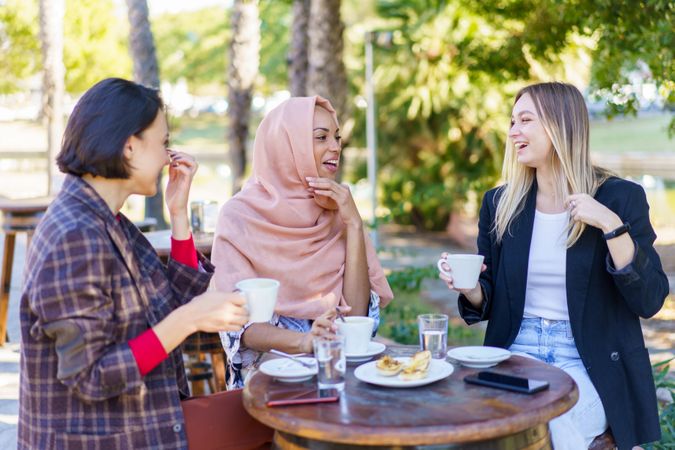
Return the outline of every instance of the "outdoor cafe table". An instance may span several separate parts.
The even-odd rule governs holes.
[[[171,246],[171,230],[163,230],[159,231],[151,231],[143,233],[163,261],[166,262],[170,254]],[[214,236],[213,233],[195,233],[193,237],[194,239],[196,249],[207,257],[210,257],[213,240]]]
[[[447,378],[428,385],[414,388],[387,388],[364,383],[355,378],[354,369],[358,365],[348,365],[345,387],[339,402],[267,408],[265,404],[267,392],[292,387],[287,383],[282,383],[261,372],[256,372],[249,381],[243,392],[244,407],[254,418],[275,430],[274,444],[277,449],[337,449],[360,448],[376,449],[393,448],[399,449],[442,448],[485,449],[551,449],[547,423],[570,409],[577,401],[578,391],[573,379],[560,369],[530,358],[512,356],[507,360],[488,370],[519,376],[548,381],[550,385],[549,389],[530,395],[468,384],[463,381],[464,376],[486,369],[472,369],[455,365],[455,371]],[[417,346],[389,346],[386,353],[395,356],[410,356],[419,350]],[[303,383],[309,388],[317,382],[314,378]]]

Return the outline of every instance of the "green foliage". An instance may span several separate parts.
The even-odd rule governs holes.
[[[630,0],[605,0],[589,2],[587,14],[582,17],[582,25],[588,30],[596,30],[600,35],[594,57],[592,82],[595,89],[606,89],[615,94],[618,102],[610,104],[610,111],[615,113],[634,112],[636,105],[632,98],[620,91],[620,85],[628,82],[628,72],[637,70],[643,72],[645,64],[651,74],[651,78],[657,85],[668,104],[675,106],[675,84],[673,80],[675,65],[673,54],[675,47],[675,31],[674,22],[675,4],[670,0],[648,0],[637,3]]]
[[[392,18],[389,26],[393,35],[393,47],[379,49],[375,78],[377,89],[379,142],[384,201],[395,221],[427,229],[444,229],[451,213],[469,201],[469,192],[482,192],[496,183],[501,163],[505,132],[508,126],[509,98],[514,93],[509,83],[528,73],[527,66],[517,54],[523,52],[508,42],[509,31],[494,28],[488,20],[463,8],[458,2],[381,0],[378,4],[379,14]]]
[[[670,396],[670,402],[666,404],[659,404],[659,417],[662,434],[661,441],[644,446],[649,450],[663,450],[675,448],[675,382],[669,375],[670,364],[675,358],[671,358],[663,361],[652,366],[655,384],[657,389],[661,388],[666,390]]]
[[[226,91],[229,44],[231,38],[230,9],[219,5],[190,12],[168,13],[153,19],[153,26],[160,64],[162,78],[171,82],[183,79],[187,82],[191,92],[200,92],[224,95]],[[257,91],[265,95],[287,88],[286,56],[288,45],[291,20],[291,3],[286,1],[261,1],[259,7],[261,41],[260,56],[260,72]]]
[[[287,57],[290,38],[292,19],[292,2],[288,0],[283,1],[278,0],[274,1],[259,1],[259,11],[261,22],[260,28],[261,38],[260,82],[258,84],[259,91],[264,95],[269,95],[277,91],[288,89],[288,70]]]
[[[430,307],[421,303],[418,298],[419,292],[415,293],[403,293],[395,292],[395,298],[389,305],[381,310],[381,318],[378,333],[383,336],[402,344],[410,345],[419,343],[417,320],[417,315],[434,312]]]
[[[636,71],[648,76],[647,82],[654,81],[668,105],[675,105],[675,92],[673,51],[675,47],[675,29],[673,25],[675,5],[671,0],[579,0],[573,1],[541,0],[463,0],[471,9],[484,16],[492,17],[496,23],[522,22],[524,26],[522,36],[524,45],[531,50],[536,57],[550,59],[566,47],[571,46],[574,37],[579,35],[591,37],[595,43],[591,53],[592,60],[591,89],[609,100],[606,111],[609,116],[636,113],[637,98],[633,93],[624,91],[623,86],[629,83],[629,73]]]
[[[131,78],[132,65],[128,50],[128,25],[126,15],[117,14],[112,0],[66,0],[66,11],[64,21],[64,63],[66,71],[65,79],[66,91],[75,94],[83,92],[101,79],[109,77]]]
[[[36,37],[38,32],[37,11],[37,2],[27,2],[20,0],[7,0],[0,4],[0,95],[18,91],[22,81],[38,72],[40,64],[40,46]]]
[[[82,92],[101,79],[112,76],[131,77],[131,62],[127,49],[127,31],[126,16],[117,15],[112,0],[67,0],[64,21],[64,49],[65,83],[66,91],[75,94]],[[7,0],[0,8],[0,94],[19,90],[20,81],[38,73],[41,68],[38,9],[36,1]]]
[[[228,43],[231,35],[229,9],[217,6],[192,11],[162,14],[151,21],[156,44],[162,79],[174,83],[183,78],[192,91],[216,84],[215,91],[224,92],[226,79]]]
[[[430,265],[425,267],[412,267],[391,272],[387,277],[388,283],[393,291],[402,292],[419,292],[422,282],[427,278],[434,278],[438,272],[436,265]]]
[[[421,268],[407,268],[392,272],[386,277],[394,293],[394,300],[386,307],[381,310],[381,323],[378,333],[383,336],[402,344],[412,345],[419,344],[417,315],[438,312],[435,308],[420,301],[420,290],[422,281],[427,278],[434,278],[438,275],[435,265]],[[477,329],[469,327],[462,322],[457,322],[450,321],[448,328],[448,339],[449,345],[480,345],[483,339],[483,332]]]

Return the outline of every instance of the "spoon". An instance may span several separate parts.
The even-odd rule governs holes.
[[[336,306],[335,308],[338,318],[344,323],[346,323],[344,316],[339,309],[340,308]]]
[[[283,357],[290,359],[295,362],[305,367],[310,369],[315,367],[315,364],[299,359],[297,356],[288,354],[278,350],[272,349],[271,348],[270,353]]]

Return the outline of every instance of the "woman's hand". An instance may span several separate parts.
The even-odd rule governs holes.
[[[185,338],[198,331],[210,332],[227,331],[238,331],[248,322],[248,313],[245,307],[245,299],[239,294],[210,291],[196,297],[186,304],[173,311],[161,321],[152,328],[167,353],[178,347]]]
[[[249,316],[246,306],[246,299],[239,293],[229,293],[214,291],[210,291],[196,297],[184,306],[188,311],[187,318],[193,322],[196,331],[212,332],[225,331],[238,331],[247,323]]]
[[[301,351],[305,353],[313,353],[313,339],[317,337],[324,337],[331,338],[336,335],[337,327],[334,323],[337,316],[337,312],[335,308],[331,308],[325,312],[314,321],[309,332],[305,333],[302,340]],[[340,306],[339,309],[342,314],[346,314],[351,310],[351,306]]]
[[[192,156],[182,152],[168,150],[171,160],[169,167],[169,178],[166,189],[165,196],[166,202],[171,216],[174,217],[185,215],[187,218],[188,204],[188,200],[191,183],[198,168],[198,164]]]
[[[609,232],[622,225],[622,221],[615,213],[605,206],[600,203],[588,194],[573,194],[568,197],[565,203],[566,207],[570,209],[570,215],[572,219],[577,222],[581,222],[600,229],[605,233]]]
[[[461,289],[454,287],[453,278],[439,271],[439,278],[444,281],[449,289],[456,291],[465,296],[476,308],[480,308],[483,298],[480,283],[477,283],[475,287],[471,289]],[[450,267],[445,263],[443,269],[448,272],[452,272]],[[445,252],[441,254],[441,259],[446,259],[449,253]],[[481,268],[481,273],[487,269],[487,267],[484,263]]]
[[[352,196],[349,187],[328,178],[319,178],[307,177],[309,186],[308,190],[315,195],[332,199],[337,205],[340,216],[345,225],[358,228],[362,228],[362,220],[359,213]]]

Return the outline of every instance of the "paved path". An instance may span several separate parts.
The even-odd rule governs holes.
[[[23,266],[25,254],[25,238],[22,234],[17,237],[17,247],[10,300],[8,327],[10,342],[0,349],[0,450],[16,449],[16,426],[18,418],[19,358],[19,348],[18,343],[20,335],[18,315],[18,307]],[[442,251],[456,252],[460,250],[443,233],[426,233],[422,235],[397,229],[381,232],[381,259],[384,267],[390,269],[415,266],[420,267],[435,263]],[[643,323],[648,346],[653,358],[660,360],[673,355],[672,343],[675,339],[675,305],[670,305],[664,315]],[[425,280],[420,296],[450,315],[456,316],[456,295],[448,291],[440,280]],[[1,251],[3,242],[0,242]]]

